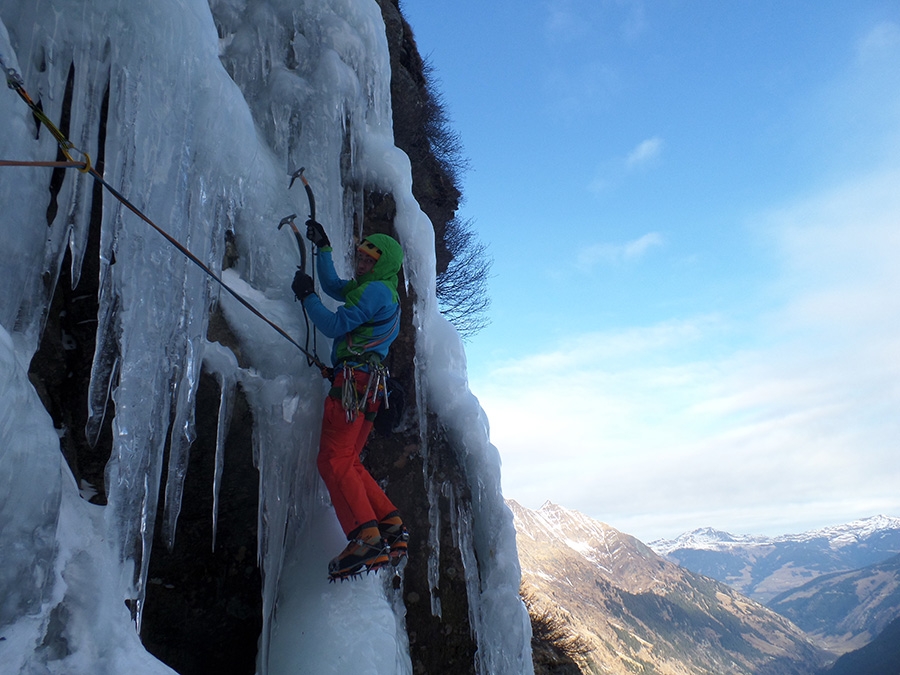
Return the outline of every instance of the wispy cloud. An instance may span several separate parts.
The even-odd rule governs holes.
[[[653,137],[642,141],[629,153],[625,161],[625,168],[632,170],[651,165],[659,160],[663,149],[664,143],[660,137]]]
[[[643,140],[624,156],[620,156],[604,161],[594,177],[587,185],[587,191],[596,194],[602,194],[616,187],[626,174],[649,169],[659,164],[661,161],[665,143],[661,137],[656,136]]]
[[[619,44],[632,45],[640,40],[646,29],[646,16],[642,0],[627,0],[623,2],[598,2],[594,0],[544,0],[543,38],[540,82],[545,91],[544,105],[548,114],[555,119],[570,123],[575,120],[588,124],[596,123],[597,114],[607,110],[619,97],[623,86]]]
[[[877,25],[864,35],[857,45],[857,52],[860,60],[867,61],[895,56],[900,49],[900,25],[890,21],[886,21]]]
[[[637,260],[643,257],[650,249],[664,245],[664,240],[662,235],[656,232],[650,232],[634,240],[618,244],[612,243],[597,243],[580,249],[576,258],[576,266],[583,271],[588,271],[598,264],[614,264]]]
[[[776,306],[742,324],[723,316],[668,321],[657,325],[570,337],[554,349],[497,368],[472,385],[490,418],[493,440],[504,458],[504,493],[535,508],[547,498],[584,512],[648,540],[706,524],[746,532],[777,534],[784,523],[806,522],[812,527],[882,512],[900,515],[900,467],[895,458],[900,422],[900,258],[900,171],[881,172],[759,217],[761,230],[780,258],[780,273],[767,292],[780,300]],[[622,260],[660,243],[648,235],[627,245],[598,247],[593,252]]]
[[[639,0],[628,0],[624,2],[606,3],[593,0],[549,0],[544,3],[546,13],[545,28],[547,35],[552,41],[570,44],[574,39],[596,40],[597,35],[617,35],[627,43],[636,41],[647,30],[647,19],[643,2]]]
[[[584,21],[579,21],[577,7],[569,0],[558,0],[545,3],[546,16],[545,27],[546,33],[551,42],[557,42],[567,40],[571,40],[573,36],[582,36],[586,34],[587,28]]]

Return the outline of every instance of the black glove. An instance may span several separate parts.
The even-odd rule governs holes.
[[[297,299],[302,301],[308,296],[314,293],[314,284],[313,279],[302,271],[298,270],[295,275],[291,287]]]
[[[331,245],[323,226],[315,220],[306,220],[307,230],[306,236],[317,248],[330,247]]]

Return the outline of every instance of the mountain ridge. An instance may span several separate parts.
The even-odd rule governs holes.
[[[664,557],[672,551],[689,546],[696,548],[706,548],[715,550],[733,545],[751,545],[765,546],[785,542],[801,542],[825,538],[835,549],[865,540],[885,530],[900,530],[900,517],[896,517],[880,514],[837,525],[824,527],[799,533],[773,536],[741,534],[735,534],[710,527],[702,527],[683,533],[673,539],[658,539],[647,543],[653,550]]]
[[[548,502],[535,512],[511,500],[506,500],[514,516],[524,591],[550,609],[591,646],[583,665],[584,672],[626,673],[651,672],[666,675],[746,675],[762,673],[769,675],[813,675],[834,657],[810,641],[795,625],[775,612],[747,598],[729,586],[679,567],[656,554],[652,549],[635,538],[580,513]]]
[[[900,552],[900,518],[880,515],[800,533],[774,537],[732,534],[711,528],[698,528],[671,540],[657,540],[648,544],[653,550],[668,560],[698,573],[728,584],[756,601],[766,604],[777,596],[824,575],[860,569],[883,561]]]

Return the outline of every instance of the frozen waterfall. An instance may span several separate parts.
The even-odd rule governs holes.
[[[113,450],[107,469],[108,506],[96,506],[83,500],[59,450],[60,429],[55,428],[26,374],[38,347],[66,252],[72,257],[72,285],[77,284],[85,256],[95,183],[89,175],[69,169],[54,199],[59,208],[48,224],[48,192],[52,168],[0,168],[0,228],[5,254],[0,260],[0,670],[4,673],[151,674],[174,672],[143,650],[134,628],[140,627],[153,532],[176,537],[185,471],[194,434],[194,407],[201,368],[221,382],[220,438],[225,435],[233,391],[239,382],[254,412],[254,458],[260,475],[259,563],[263,573],[263,623],[257,671],[266,673],[411,673],[403,603],[378,575],[349,584],[328,585],[321,570],[343,539],[314,468],[324,382],[289,343],[249,312],[118,201],[104,196],[101,230],[97,341],[91,376],[89,429],[104,417],[108,396],[114,401]],[[531,673],[530,626],[518,594],[519,572],[512,519],[501,498],[498,451],[489,443],[487,420],[467,386],[465,355],[457,334],[436,309],[433,229],[413,198],[409,160],[392,142],[389,54],[380,9],[375,0],[87,0],[0,0],[0,57],[57,124],[68,107],[68,139],[89,156],[104,155],[104,178],[268,317],[300,340],[306,331],[288,285],[297,264],[289,234],[274,227],[287,213],[307,214],[306,194],[286,189],[290,172],[302,165],[316,189],[319,220],[330,228],[337,261],[348,264],[355,225],[350,215],[368,189],[392,194],[398,208],[394,226],[406,253],[405,278],[415,293],[416,358],[420,406],[434,412],[447,430],[469,477],[472,505],[457,525],[468,580],[471,623],[477,639],[479,673]],[[0,94],[0,158],[37,161],[56,158],[57,142],[37,125],[27,106],[10,90]],[[249,364],[239,365],[232,352],[206,338],[212,309],[222,311]],[[233,235],[240,256],[235,267],[222,271],[226,234]],[[324,542],[320,554],[297,555],[300,536]],[[165,499],[164,523],[156,522],[157,504]]]

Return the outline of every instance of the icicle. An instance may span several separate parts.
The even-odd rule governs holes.
[[[292,459],[290,453],[278,451],[295,447],[294,435],[297,431],[291,420],[285,420],[284,403],[289,399],[292,386],[289,378],[281,377],[274,380],[267,380],[248,374],[242,374],[241,383],[255,415],[254,434],[255,456],[259,473],[259,528],[258,555],[263,577],[263,629],[260,637],[259,660],[261,675],[266,672],[279,590],[279,583],[284,563],[285,544],[288,536],[288,520],[290,511],[291,483],[293,476],[289,463]]]
[[[89,154],[93,162],[97,162],[101,156],[100,139],[101,114],[104,98],[109,86],[110,44],[107,38],[102,45],[91,44],[88,50],[82,51],[76,59],[72,109],[69,138],[76,147]],[[72,261],[71,284],[73,288],[77,287],[88,242],[93,207],[93,194],[96,184],[89,176],[78,173],[68,172],[67,181],[75,181],[75,192],[67,214],[67,222],[71,225],[68,243]]]
[[[196,346],[193,340],[188,340],[186,344],[185,373],[176,384],[175,405],[175,413],[171,431],[165,494],[165,520],[163,526],[163,538],[169,550],[173,550],[178,518],[181,510],[185,479],[190,459],[190,448],[196,438],[194,419],[196,393],[199,382],[199,371],[202,360],[195,356]]]
[[[206,343],[204,349],[203,365],[205,370],[215,376],[219,386],[219,403],[217,419],[217,432],[213,483],[212,532],[212,549],[215,550],[217,531],[220,489],[225,460],[224,456],[225,444],[231,423],[237,379],[238,363],[232,352],[218,343]]]
[[[431,608],[432,616],[442,617],[442,610],[439,591],[440,582],[441,524],[440,496],[441,488],[430,471],[426,478],[427,493],[429,506],[428,513],[430,526],[429,531],[428,544],[429,556],[427,564],[427,575],[431,600]]]
[[[454,488],[447,483],[445,492],[450,503],[449,510],[454,541],[459,551],[464,571],[467,594],[470,626],[480,646],[485,635],[482,624],[483,618],[482,610],[481,585],[479,574],[478,560],[475,553],[473,532],[472,513],[465,505],[457,500]],[[491,662],[490,650],[479,648],[476,654],[476,669],[479,675],[490,675],[494,672],[508,672],[501,669],[493,671],[488,667]]]
[[[113,420],[113,450],[107,469],[107,490],[109,501],[106,516],[110,531],[118,538],[121,561],[126,569],[131,560],[137,564],[127,589],[135,625],[140,629],[157,508],[170,401],[166,383],[159,374],[146,383],[135,378],[129,370],[127,357],[122,359],[126,365],[121,374],[122,381],[112,394],[116,405],[116,415]],[[134,402],[146,385],[158,393],[157,398],[139,403]]]
[[[102,430],[113,388],[117,379],[119,370],[118,323],[118,299],[110,289],[111,277],[104,265],[99,294],[98,323],[88,396],[88,414],[85,431],[86,438],[92,447],[96,446]]]

